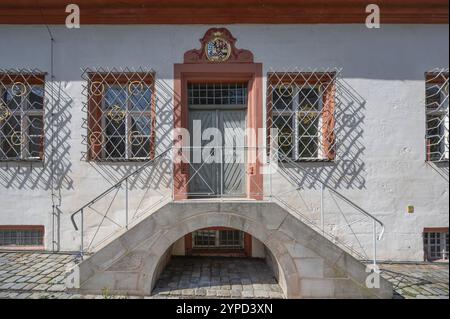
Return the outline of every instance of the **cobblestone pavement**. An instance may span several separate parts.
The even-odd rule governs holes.
[[[449,263],[445,264],[381,264],[380,267],[382,276],[389,280],[393,284],[394,290],[394,298],[397,299],[449,299]]]
[[[75,263],[75,255],[42,253],[12,252],[0,252],[0,298],[56,298],[65,295],[65,273],[69,263]]]
[[[156,297],[173,296],[188,298],[230,298],[283,298],[283,293],[272,272],[263,259],[212,257],[174,257],[161,275],[157,283],[153,292]]]
[[[198,258],[174,257],[171,262],[162,273],[150,298],[227,298],[231,297],[242,298],[282,298],[281,290],[271,272],[263,260],[239,258]],[[66,292],[64,283],[66,268],[77,261],[74,255],[41,253],[15,252],[0,252],[0,298],[21,299],[27,298],[38,299],[87,298],[141,298],[133,296],[116,296],[112,297],[106,292],[102,295],[79,295]],[[382,275],[393,283],[395,292],[394,298],[449,298],[449,264],[396,264],[381,264]]]

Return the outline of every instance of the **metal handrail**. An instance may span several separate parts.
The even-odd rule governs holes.
[[[139,173],[146,168],[152,164],[157,160],[162,157],[172,149],[170,148],[153,158],[137,169],[124,177],[117,182],[117,183],[113,185],[90,201],[73,213],[71,215],[71,220],[74,227],[77,232],[79,229],[75,221],[74,217],[78,214],[82,212],[85,208],[90,206],[107,195],[108,194],[119,187],[131,177]]]
[[[348,204],[355,208],[357,210],[373,220],[381,226],[381,230],[380,234],[377,239],[380,240],[383,236],[385,228],[384,224],[377,218],[362,208],[347,197],[333,188],[324,181],[310,173],[296,162],[288,158],[286,158],[291,164],[295,165],[298,169],[302,170],[305,174],[319,182],[324,188],[326,188],[346,202]],[[302,188],[298,187],[297,189],[298,191]]]
[[[296,168],[302,171],[306,175],[312,178],[322,185],[322,191],[326,188],[346,203],[373,221],[373,246],[374,264],[376,264],[376,242],[382,239],[385,229],[384,224],[377,218],[329,185],[324,181],[309,172],[292,159],[286,158],[285,161],[291,164]],[[76,231],[80,230],[75,220],[76,214],[81,214],[81,231],[83,234],[83,228],[84,210],[92,205],[113,191],[121,187],[123,183],[128,183],[129,178],[139,173],[149,166],[155,163],[159,159],[172,150],[172,148],[169,148],[163,152],[121,179],[116,183],[78,209],[78,210],[71,214],[71,221]],[[282,174],[280,174],[294,186],[296,191],[301,190],[298,183]],[[276,199],[290,210],[295,209],[291,207],[281,199],[270,192],[270,197]],[[82,233],[81,251],[81,255],[83,255],[83,235]],[[321,231],[325,235],[323,220],[322,221]],[[381,227],[381,231],[377,235],[377,224]],[[196,147],[178,147],[178,149],[187,149],[194,148]],[[359,255],[359,253],[351,248],[346,246],[349,249],[354,253]],[[334,235],[328,234],[326,235],[335,240]],[[242,147],[245,149],[250,149],[253,147]],[[128,228],[128,210],[127,212],[127,226]],[[301,218],[304,218],[303,214],[299,214]],[[265,147],[254,147],[260,149]],[[313,227],[319,227],[318,224]],[[177,147],[173,147],[173,149],[177,149]]]
[[[298,162],[293,161],[292,159],[283,157],[283,160],[302,171],[306,175],[321,184],[321,193],[325,189],[327,189],[356,210],[372,220],[372,231],[373,237],[372,241],[373,245],[373,264],[377,265],[377,241],[381,240],[385,231],[385,226],[380,220],[358,205],[341,193],[336,190],[327,183],[316,176],[310,173],[304,168],[300,166]],[[352,248],[339,240],[333,235],[326,232],[324,226],[323,203],[323,193],[321,196],[321,215],[322,225],[318,226],[312,221],[311,225],[321,231],[324,236],[327,235],[336,243],[338,242],[355,254],[363,258],[368,258],[368,256],[363,257],[360,253],[356,251]],[[290,210],[294,210],[295,214],[300,214],[301,218],[306,218],[297,209],[292,207],[281,198],[275,194],[270,195]],[[298,183],[288,178],[283,174],[280,175],[297,188],[294,189],[298,191],[302,189]],[[380,231],[378,236],[377,227],[377,223],[380,227]]]

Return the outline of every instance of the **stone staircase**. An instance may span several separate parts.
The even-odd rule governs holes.
[[[160,208],[126,231],[79,264],[68,278],[67,286],[80,293],[100,293],[106,287],[111,294],[151,295],[157,279],[171,258],[171,246],[179,239],[190,232],[207,227],[229,227],[247,232],[265,245],[267,253],[266,261],[272,269],[286,298],[391,298],[393,293],[392,285],[376,273],[372,275],[366,266],[276,203],[264,201],[238,201],[218,200],[212,201],[188,200],[177,202],[171,202]],[[365,282],[374,277],[374,283],[380,283],[376,288],[368,288]]]

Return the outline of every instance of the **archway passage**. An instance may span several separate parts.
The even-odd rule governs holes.
[[[218,298],[284,298],[284,293],[278,283],[279,279],[279,271],[269,250],[263,243],[248,233],[240,230],[228,227],[207,227],[192,232],[177,240],[164,255],[168,257],[161,260],[166,265],[157,279],[152,295],[158,297],[173,296],[193,298],[213,297]]]
[[[284,298],[284,294],[276,279],[272,270],[262,258],[233,257],[187,256],[173,256],[171,260],[162,273],[156,283],[155,287],[152,292],[152,296],[159,297],[207,298]]]

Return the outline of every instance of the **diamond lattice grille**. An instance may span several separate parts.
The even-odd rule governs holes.
[[[427,144],[427,159],[435,162],[444,161],[448,161],[449,157],[449,69],[436,69],[426,73],[426,126],[427,130],[426,134]]]
[[[0,69],[0,160],[12,161],[17,160],[42,160],[44,153],[44,94],[45,90],[44,81],[45,74],[36,70],[4,70]]]
[[[121,70],[115,69],[110,70],[100,69],[95,70],[86,69],[83,74],[86,84],[84,91],[87,98],[86,104],[88,133],[86,139],[88,146],[88,159],[93,160],[104,160],[108,161],[121,160],[148,160],[153,156],[154,136],[154,101],[154,72],[141,69],[136,71],[128,69]]]
[[[340,71],[334,70],[316,71],[291,70],[287,72],[269,72],[267,81],[268,85],[267,93],[268,113],[268,128],[277,129],[277,137],[269,132],[270,139],[276,139],[280,159],[287,157],[292,160],[333,160],[335,156],[335,134],[334,130],[335,120],[335,104],[336,82]]]

